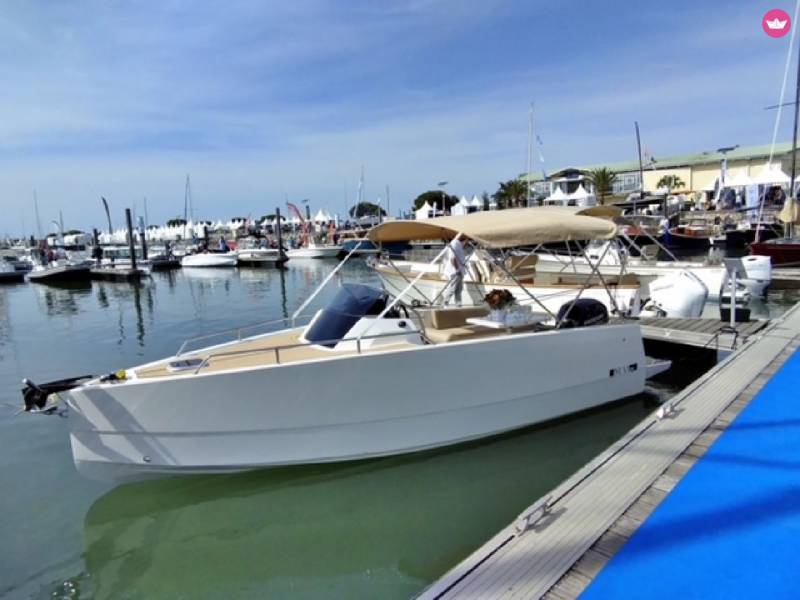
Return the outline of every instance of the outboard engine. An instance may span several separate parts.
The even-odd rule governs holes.
[[[46,412],[54,410],[56,406],[48,405],[48,399],[50,395],[69,390],[79,386],[94,377],[91,375],[87,375],[60,380],[37,385],[27,378],[22,381],[25,387],[21,390],[24,403],[24,410],[27,412]]]
[[[568,302],[561,306],[557,314],[556,322],[560,323],[559,327],[564,328],[582,327],[607,323],[609,319],[608,311],[605,305],[600,301],[593,299],[585,298],[572,302]]]

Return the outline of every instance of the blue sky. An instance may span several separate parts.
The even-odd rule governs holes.
[[[634,119],[640,122],[644,144],[655,157],[732,145],[769,143],[775,113],[762,108],[777,103],[789,37],[773,40],[761,31],[761,15],[772,7],[794,12],[790,2],[647,2],[414,0],[406,1],[238,1],[164,0],[157,2],[3,0],[0,11],[0,234],[34,230],[33,189],[37,191],[43,225],[63,211],[66,227],[102,226],[101,195],[109,199],[115,224],[122,225],[124,207],[147,201],[151,223],[183,213],[184,175],[191,174],[196,215],[211,219],[270,212],[285,201],[309,198],[312,207],[344,212],[345,188],[352,204],[362,164],[365,171],[365,197],[375,199],[390,185],[392,212],[444,179],[450,193],[469,195],[497,189],[497,182],[514,177],[525,169],[529,102],[536,103],[536,132],[542,137],[545,169],[635,158]],[[789,139],[792,124],[786,118],[779,139]]]

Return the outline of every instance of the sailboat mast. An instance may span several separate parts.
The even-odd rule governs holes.
[[[792,148],[792,157],[791,178],[790,182],[791,188],[791,192],[790,196],[793,202],[792,206],[793,212],[797,212],[797,203],[796,184],[795,180],[796,174],[797,144],[798,122],[798,113],[800,110],[800,45],[798,45],[798,57],[794,111],[793,137]],[[789,226],[790,230],[790,235],[794,236],[794,220],[793,218]]]
[[[184,214],[183,218],[184,222],[184,238],[186,238],[186,229],[188,222],[188,208],[189,186],[189,175],[187,172],[185,183],[184,209]]]
[[[640,132],[639,130],[638,121],[634,121],[635,126],[637,145],[638,156],[639,164],[640,186],[639,198],[641,199],[644,197],[643,176],[643,168],[641,148]],[[636,214],[636,200],[634,199],[633,213]]]
[[[534,107],[533,102],[531,102],[529,112],[528,142],[527,147],[527,162],[526,185],[526,206],[530,206],[531,194],[531,183],[530,179],[532,175],[532,163],[533,159],[532,148],[533,135],[534,115]]]
[[[39,239],[43,239],[42,236],[42,231],[39,212],[38,203],[37,193],[35,189],[33,190],[35,214],[37,229],[37,234]]]

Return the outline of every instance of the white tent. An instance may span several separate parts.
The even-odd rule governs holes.
[[[727,179],[725,183],[725,187],[746,187],[753,184],[752,179],[743,171],[739,171],[732,179]]]
[[[593,206],[597,203],[595,195],[588,193],[581,183],[574,192],[568,195],[569,200],[574,202],[576,206]]]
[[[767,163],[753,180],[753,183],[757,184],[770,185],[768,184],[780,185],[789,184],[791,178],[781,169],[780,165]]]
[[[473,197],[470,203],[470,205],[473,209],[478,210],[482,210],[484,206],[482,199],[480,199],[477,195],[473,195]]]
[[[569,198],[569,196],[563,192],[560,187],[556,187],[555,191],[548,196],[545,200],[545,204],[560,204],[565,205]]]
[[[464,215],[469,213],[470,203],[465,196],[462,196],[459,201],[451,209],[451,215]]]
[[[702,191],[711,192],[715,191],[720,177],[716,177],[710,181],[707,185],[702,188]]]
[[[321,209],[320,209],[313,218],[314,223],[325,223],[333,220],[331,216],[327,213]]]
[[[430,218],[432,213],[433,207],[426,201],[420,208],[415,211],[415,220],[421,220]]]

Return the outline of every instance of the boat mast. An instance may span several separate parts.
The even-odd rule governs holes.
[[[187,172],[185,184],[184,209],[184,231],[183,236],[185,240],[186,237],[186,229],[188,222],[188,209],[189,187],[189,175]]]
[[[37,229],[37,234],[40,240],[42,239],[42,231],[39,212],[38,205],[37,191],[34,188],[33,192],[35,213]]]
[[[644,196],[643,177],[643,168],[641,147],[640,134],[638,123],[638,121],[634,121],[635,127],[637,143],[638,157],[639,164],[640,186],[639,197],[641,200]],[[636,200],[634,198],[633,212],[635,216],[636,213]]]
[[[534,105],[531,101],[529,112],[528,145],[527,143],[527,162],[526,185],[526,206],[530,206],[531,196],[531,181],[533,161],[532,145],[533,139],[534,113]]]
[[[797,203],[796,184],[795,180],[796,174],[797,144],[798,122],[798,112],[800,108],[800,45],[798,45],[798,57],[794,111],[793,137],[792,148],[792,157],[791,178],[790,182],[791,188],[791,192],[790,197],[792,201],[792,218],[797,210]],[[791,238],[794,234],[794,218],[793,218],[789,225],[789,232]]]

